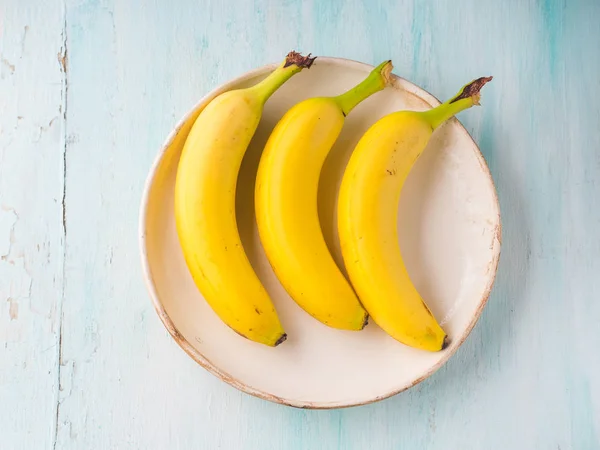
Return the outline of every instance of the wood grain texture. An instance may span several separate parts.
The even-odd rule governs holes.
[[[124,0],[5,1],[0,4],[0,443],[1,449],[191,449],[425,449],[600,449],[600,283],[595,277],[600,271],[600,152],[600,105],[599,1],[423,1],[214,0],[169,2]],[[244,395],[207,374],[176,346],[155,316],[141,277],[137,244],[138,208],[145,176],[163,140],[180,117],[209,89],[251,68],[278,60],[290,49],[375,63],[392,57],[397,73],[444,99],[472,78],[492,74],[495,80],[483,92],[482,107],[458,116],[479,144],[489,164],[498,189],[504,229],[504,243],[497,282],[480,322],[459,352],[431,378],[407,392],[377,404],[340,411],[304,411],[280,406]]]
[[[60,300],[62,296],[64,237],[62,218],[64,130],[64,74],[59,59],[64,47],[63,10],[60,3],[53,2],[37,5],[30,1],[8,7],[3,3],[0,8],[0,447],[10,449],[51,449],[56,428],[56,413],[58,393],[58,369],[60,329]]]

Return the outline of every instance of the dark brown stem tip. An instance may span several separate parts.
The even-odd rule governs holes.
[[[450,340],[448,336],[449,335],[446,335],[443,341],[441,349],[442,350],[446,349],[450,344],[451,341]]]
[[[283,333],[281,337],[276,341],[274,345],[275,347],[279,345],[285,341],[287,340],[287,334],[285,333]]]
[[[488,77],[483,77],[479,78],[464,86],[460,93],[454,98],[452,100],[450,103],[453,103],[459,100],[468,98],[472,98],[474,104],[479,105],[479,94],[484,85],[491,81],[494,77],[490,76]]]
[[[365,316],[363,324],[361,330],[365,328],[368,324],[369,320],[369,315],[367,314],[365,314]]]
[[[306,56],[302,56],[299,52],[292,51],[287,54],[284,66],[284,68],[293,65],[295,65],[301,68],[305,68],[309,69],[317,57],[311,57],[311,52]]]

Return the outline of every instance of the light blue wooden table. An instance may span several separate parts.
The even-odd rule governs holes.
[[[0,0],[0,449],[345,449],[600,449],[600,280],[600,209],[600,2],[596,0],[497,1],[245,0],[164,1],[108,0]],[[471,78],[493,74],[494,80],[484,92],[482,107],[459,117],[481,146],[499,191],[505,240],[497,282],[481,319],[460,351],[431,378],[403,394],[369,406],[333,411],[298,410],[255,399],[224,384],[200,368],[173,342],[154,313],[141,276],[137,240],[138,209],[145,176],[163,140],[180,117],[209,89],[249,69],[280,60],[290,49],[375,63],[392,57],[397,73],[444,99]]]

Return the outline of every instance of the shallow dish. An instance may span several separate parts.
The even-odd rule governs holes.
[[[179,345],[200,365],[224,381],[249,394],[291,406],[309,408],[337,408],[370,403],[398,393],[420,382],[441,367],[463,342],[479,318],[494,282],[500,252],[501,230],[498,201],[489,170],[477,146],[458,120],[452,119],[438,129],[409,177],[399,205],[399,227],[400,243],[410,276],[451,339],[450,345],[439,353],[430,353],[410,348],[390,338],[372,322],[362,332],[347,332],[329,328],[313,319],[296,305],[280,285],[266,260],[258,235],[254,215],[254,181],[260,154],[272,128],[288,108],[304,98],[340,93],[362,80],[373,67],[362,63],[336,58],[318,57],[312,68],[296,75],[274,94],[266,104],[262,121],[244,160],[238,181],[237,218],[243,244],[255,269],[271,295],[289,339],[274,349],[243,339],[222,323],[201,296],[188,273],[176,235],[173,208],[174,179],[181,150],[193,121],[210,100],[220,93],[230,89],[254,84],[275,68],[275,64],[256,69],[222,85],[205,96],[180,122],[168,137],[149,173],[142,200],[140,216],[140,243],[143,271],[152,300],[162,322]],[[334,222],[336,189],[353,147],[367,128],[384,114],[401,109],[424,110],[440,103],[433,96],[402,78],[394,77],[393,86],[374,95],[356,108],[348,117],[343,131],[324,167],[320,188],[319,206],[323,231],[338,264],[342,262]],[[463,114],[478,114],[476,108]]]

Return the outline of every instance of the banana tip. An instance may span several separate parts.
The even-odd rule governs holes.
[[[493,79],[493,75],[488,77],[481,77],[474,80],[463,87],[457,96],[452,99],[449,103],[453,103],[457,101],[462,99],[471,98],[474,105],[479,105],[480,96],[480,92],[483,87],[484,86]]]
[[[283,333],[280,338],[276,341],[274,345],[275,347],[281,344],[282,343],[287,340],[287,334],[285,333]]]
[[[442,350],[446,349],[449,346],[451,342],[447,334],[444,338],[441,348],[441,350]]]
[[[369,315],[367,314],[365,314],[364,320],[362,325],[361,330],[365,328],[368,324],[369,320]]]
[[[285,68],[292,65],[295,65],[302,69],[304,68],[309,69],[312,65],[317,57],[311,57],[312,55],[310,52],[307,56],[303,56],[299,53],[295,51],[290,51],[287,55],[285,60],[284,67]]]
[[[391,73],[394,67],[393,66],[392,60],[387,60],[385,64],[382,69],[381,74],[383,78],[386,85],[389,85],[391,82]]]

